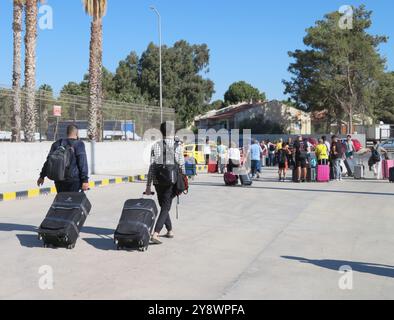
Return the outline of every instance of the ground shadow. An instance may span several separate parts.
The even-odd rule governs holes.
[[[111,238],[84,238],[83,241],[84,241],[93,247],[99,250],[107,251],[111,251],[116,250],[116,245],[114,244],[114,240]]]
[[[253,186],[248,186],[243,188],[253,189],[271,190],[276,191],[293,191],[302,192],[325,193],[330,193],[347,194],[360,195],[381,196],[390,196],[390,197],[394,196],[394,193],[375,192],[357,191],[336,190],[318,189],[303,189],[299,188],[279,187],[268,187],[252,185]],[[197,186],[218,187],[229,188],[224,183],[220,184],[219,183],[201,182],[196,182],[191,184],[191,186]],[[310,183],[306,183],[307,186],[311,185]],[[323,186],[325,184],[316,184]],[[237,187],[242,188],[239,184]],[[289,182],[290,185],[294,183]],[[264,182],[263,180],[258,182]]]
[[[335,271],[339,271],[341,267],[346,266],[350,266],[354,272],[365,273],[378,276],[385,277],[394,278],[394,266],[378,264],[373,263],[357,262],[353,261],[331,260],[327,259],[319,260],[312,260],[304,258],[298,257],[287,256],[283,256],[280,258],[297,261],[301,263],[310,264],[317,266],[321,268],[329,269]]]
[[[37,235],[27,234],[17,234],[16,237],[17,237],[19,241],[21,246],[29,248],[42,248],[43,246],[43,242],[39,240]]]
[[[14,231],[33,232],[37,232],[38,230],[39,229],[35,226],[28,225],[24,225],[5,223],[0,223],[0,232],[10,232]]]
[[[82,233],[95,235],[100,236],[111,236],[114,234],[115,230],[113,229],[104,228],[90,227],[83,227],[81,231]]]

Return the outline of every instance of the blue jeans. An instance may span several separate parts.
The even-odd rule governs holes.
[[[275,154],[270,153],[269,156],[269,166],[271,167],[275,165]]]
[[[253,177],[255,176],[257,172],[259,172],[260,161],[258,160],[251,160],[251,172]]]
[[[339,159],[335,159],[334,162],[334,179],[336,179],[337,180],[342,178],[341,167],[341,161],[343,160]]]

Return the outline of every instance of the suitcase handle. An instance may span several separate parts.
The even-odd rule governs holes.
[[[147,193],[145,192],[142,194],[145,196],[151,197],[149,196],[153,196],[156,194],[153,192],[149,195],[145,194]]]

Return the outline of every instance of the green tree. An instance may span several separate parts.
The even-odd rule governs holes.
[[[210,108],[208,109],[215,110],[219,110],[225,108],[226,106],[223,100],[217,100],[215,101],[210,104]]]
[[[375,118],[379,121],[383,121],[386,123],[394,123],[394,72],[388,72],[383,76],[381,81],[377,90],[376,98],[377,103],[375,109]]]
[[[202,74],[208,72],[209,58],[209,50],[206,44],[198,45],[192,45],[182,40],[175,43],[173,47],[169,47],[163,46],[162,50],[163,58],[163,107],[174,108],[178,118],[184,125],[188,125],[193,121],[195,116],[206,110],[214,92],[214,85],[212,81],[203,77]],[[158,105],[159,99],[159,52],[158,47],[151,43],[141,57],[139,64],[139,85],[143,96],[148,97],[150,104]]]
[[[119,62],[119,65],[116,71],[113,79],[114,83],[114,87],[115,99],[122,102],[133,103],[144,103],[145,99],[142,97],[141,90],[139,86],[139,57],[135,52],[131,52],[126,58],[126,59]]]
[[[372,26],[371,13],[363,5],[353,10],[353,27],[349,29],[340,28],[339,23],[341,16],[338,12],[327,14],[323,20],[317,21],[315,26],[308,29],[303,42],[309,49],[290,52],[289,56],[296,61],[289,66],[289,71],[294,77],[289,81],[283,81],[286,87],[285,94],[289,94],[298,105],[310,111],[322,110],[327,109],[330,115],[335,115],[337,121],[343,120],[345,116],[349,124],[349,131],[353,126],[353,118],[355,114],[370,115],[374,112],[371,108],[379,80],[384,70],[385,61],[378,52],[378,46],[387,41],[387,37],[370,35],[367,31]]]
[[[249,84],[244,81],[240,81],[232,84],[229,88],[224,97],[226,104],[236,104],[244,102],[252,102],[265,101],[266,97],[265,93],[260,92],[258,89]]]
[[[240,123],[239,127],[240,131],[248,129],[252,131],[252,134],[284,134],[285,132],[283,125],[265,119],[263,115],[261,115],[254,118],[245,120]]]

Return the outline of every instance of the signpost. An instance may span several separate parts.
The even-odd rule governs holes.
[[[53,106],[53,116],[56,117],[56,124],[54,137],[54,141],[58,140],[57,139],[58,130],[59,118],[61,117],[62,113],[62,107],[60,106],[55,106],[57,105]]]

